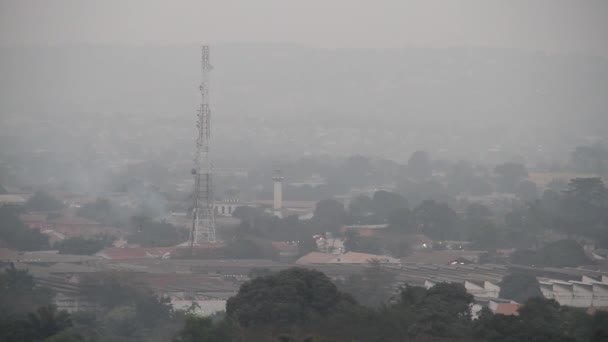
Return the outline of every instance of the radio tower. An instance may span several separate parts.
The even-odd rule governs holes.
[[[201,104],[197,114],[197,121],[198,135],[196,143],[196,152],[192,174],[194,178],[193,205],[192,218],[193,216],[190,244],[191,249],[197,244],[204,242],[216,242],[215,220],[214,211],[212,185],[212,164],[209,157],[210,143],[210,113],[211,115],[209,100],[209,72],[211,69],[209,62],[209,45],[202,45],[202,63],[201,84],[199,88],[201,96]]]

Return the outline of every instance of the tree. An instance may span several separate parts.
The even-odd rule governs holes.
[[[414,218],[411,210],[407,208],[400,208],[391,211],[388,216],[389,227],[392,229],[397,230],[409,232],[413,232],[415,226],[414,222]]]
[[[224,258],[239,259],[276,259],[278,255],[277,251],[270,243],[270,242],[258,239],[246,238],[238,238],[236,239],[228,240],[226,246],[219,250],[219,254]]]
[[[77,211],[77,215],[91,220],[105,224],[112,224],[116,217],[117,216],[113,207],[108,199],[97,198],[94,202],[84,203]]]
[[[234,340],[233,337],[236,327],[231,326],[227,320],[219,321],[221,322],[214,323],[212,319],[207,317],[201,317],[190,315],[186,317],[185,325],[180,331],[178,335],[174,340],[174,342],[198,342],[202,341],[209,342],[229,342]]]
[[[470,305],[473,300],[473,296],[467,293],[463,285],[455,283],[439,283],[427,290],[421,287],[408,286],[402,289],[399,302],[395,303],[394,313],[398,315],[398,320],[407,326],[407,334],[411,336],[422,335],[461,337],[467,335],[471,320],[470,315]]]
[[[107,319],[111,318],[114,322],[118,322],[126,320],[130,317],[135,317],[137,326],[144,328],[151,328],[157,325],[158,322],[169,319],[172,308],[169,297],[159,297],[145,284],[133,278],[130,274],[123,272],[97,272],[97,273],[84,276],[79,285],[79,290],[82,295],[93,303],[97,303],[102,308],[106,315],[110,314]],[[124,319],[116,318],[124,315]],[[110,312],[114,309],[117,309],[112,313]],[[134,313],[132,316],[130,312]]]
[[[21,222],[19,218],[19,209],[13,206],[0,206],[0,240],[4,241],[8,247],[19,250],[42,250],[48,248],[48,236],[35,229],[31,229]]]
[[[524,273],[514,273],[505,276],[499,285],[500,287],[500,291],[499,298],[509,299],[521,303],[525,302],[529,299],[535,297],[543,297],[538,280],[532,274]]]
[[[481,204],[477,203],[472,203],[467,206],[465,216],[467,221],[483,220],[490,219],[493,215],[492,211],[487,207]]]
[[[356,230],[350,229],[345,234],[344,248],[348,251],[364,253],[375,254],[382,254],[383,244],[381,240],[375,237],[364,237],[360,236]]]
[[[51,304],[52,295],[51,291],[47,288],[36,286],[33,278],[27,270],[22,270],[15,268],[14,264],[9,264],[0,275],[0,306],[3,310],[0,310],[0,320],[11,316],[16,317],[24,316],[28,312],[30,312],[41,306],[45,306]]]
[[[377,216],[386,222],[390,212],[397,209],[409,208],[407,200],[402,196],[396,193],[381,190],[374,193],[372,200],[372,207]]]
[[[108,236],[102,236],[92,239],[87,239],[81,236],[68,238],[59,242],[55,243],[53,247],[58,250],[60,254],[90,255],[92,255],[96,253],[105,247],[111,246],[114,239]]]
[[[351,297],[340,292],[327,276],[318,271],[300,268],[291,268],[268,276],[260,277],[251,280],[242,285],[237,295],[229,299],[226,306],[226,312],[228,317],[234,320],[244,327],[255,325],[289,326],[310,321],[313,316],[326,316],[337,310],[342,304],[356,304]]]
[[[577,266],[591,263],[581,246],[575,240],[560,240],[548,244],[538,250],[517,250],[511,257],[512,262],[516,264],[555,267],[577,267]]]
[[[407,163],[407,169],[408,173],[412,178],[419,179],[424,179],[430,177],[432,174],[432,167],[428,153],[424,151],[415,151],[409,159]]]
[[[499,231],[495,224],[488,220],[480,219],[482,220],[473,220],[467,221],[468,229],[468,238],[472,243],[474,248],[488,250],[496,249],[499,244]]]
[[[419,231],[433,239],[444,240],[455,237],[457,227],[459,218],[457,214],[449,207],[444,203],[440,203],[433,201],[424,201],[417,207],[413,211],[415,221]]]
[[[345,222],[346,218],[346,213],[343,204],[334,199],[326,199],[318,202],[314,211],[313,220],[316,221],[323,232],[337,232]]]
[[[586,255],[582,247],[574,240],[561,240],[550,243],[541,249],[539,263],[543,265],[554,267],[576,267],[580,265],[592,263]]]
[[[349,204],[349,210],[351,214],[358,218],[366,217],[372,214],[374,210],[372,200],[369,196],[365,195],[361,195],[354,198]]]
[[[513,193],[516,191],[516,186],[523,180],[528,177],[528,173],[524,165],[517,163],[508,162],[510,163],[499,164],[495,167],[494,172],[497,176],[497,182],[500,190],[504,192]]]
[[[529,180],[523,180],[517,185],[516,194],[520,199],[527,202],[535,200],[539,198],[539,193],[537,185],[533,182]]]
[[[154,247],[173,246],[185,241],[188,237],[188,233],[186,230],[177,228],[171,224],[165,221],[158,222],[144,217],[141,221],[137,221],[136,231],[127,238],[130,243],[138,244],[145,247]]]
[[[337,285],[340,290],[350,294],[361,304],[372,307],[378,307],[382,305],[387,305],[394,294],[392,285],[395,279],[395,274],[390,270],[386,268],[377,260],[370,260],[367,267],[362,272],[349,275],[344,281],[338,281]]]
[[[373,167],[369,158],[359,155],[355,155],[350,157],[339,167],[337,176],[346,184],[350,186],[359,186],[368,184],[371,178],[373,170]]]
[[[57,311],[57,307],[53,305],[45,306],[39,308],[36,313],[32,313],[28,314],[28,320],[27,325],[37,340],[42,340],[52,336],[65,330],[72,326],[70,315],[65,311]]]
[[[600,145],[595,145],[593,146],[579,146],[571,153],[571,161],[575,168],[581,172],[595,173],[602,176],[608,169],[608,149]]]
[[[26,208],[31,211],[53,211],[60,210],[64,208],[64,204],[60,201],[46,192],[40,191],[34,194],[33,196],[28,199],[25,205]]]
[[[258,217],[261,216],[268,215],[260,208],[248,206],[240,206],[235,208],[232,214],[235,218],[239,219],[242,221],[252,221]]]
[[[557,341],[562,342],[581,341],[589,341],[594,331],[591,317],[579,308],[562,307],[555,300],[538,297],[531,297],[518,310],[519,316],[495,315],[489,310],[483,310],[479,318],[474,324],[474,336],[479,340],[503,342],[520,341],[531,341],[548,342]]]

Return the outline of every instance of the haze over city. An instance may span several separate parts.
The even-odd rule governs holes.
[[[0,0],[0,303],[0,341],[604,341],[608,339],[608,93],[608,2],[551,0],[369,1],[350,0],[310,1],[21,0]]]

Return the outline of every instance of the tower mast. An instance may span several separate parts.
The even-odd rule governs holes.
[[[191,234],[191,248],[196,244],[203,242],[216,242],[216,238],[212,183],[212,164],[209,157],[210,145],[210,117],[211,113],[209,99],[209,72],[211,69],[209,62],[209,45],[202,45],[201,79],[200,89],[201,103],[197,115],[197,121],[198,135],[196,143],[196,152],[192,174],[194,178],[193,207],[192,218],[193,218]]]

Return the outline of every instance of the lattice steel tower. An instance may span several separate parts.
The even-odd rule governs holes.
[[[201,103],[197,115],[197,121],[198,135],[196,143],[196,152],[192,174],[194,178],[193,205],[192,218],[193,218],[191,234],[191,247],[202,242],[215,242],[216,238],[212,182],[212,165],[209,154],[210,148],[210,117],[211,113],[209,99],[209,73],[211,69],[209,62],[209,46],[205,45],[202,48],[202,55],[201,84],[199,88],[201,97]]]

